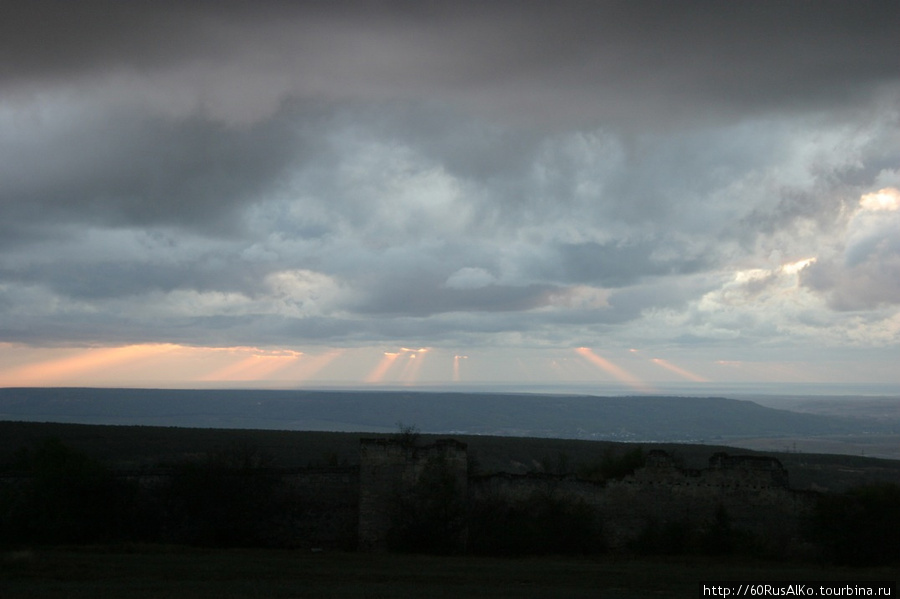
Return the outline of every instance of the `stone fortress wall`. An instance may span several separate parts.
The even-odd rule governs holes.
[[[430,445],[421,446],[392,439],[360,439],[359,510],[358,544],[362,551],[386,551],[386,538],[391,526],[391,509],[400,493],[413,487],[420,478],[427,465],[438,461],[456,478],[456,486],[463,495],[467,495],[468,477],[467,445],[453,440],[439,440]]]
[[[358,526],[360,487],[360,469],[356,466],[300,468],[287,471],[282,478],[300,511],[292,520],[293,525],[286,535],[290,540],[290,545],[307,548],[354,549]]]
[[[666,451],[650,450],[644,467],[621,479],[596,482],[570,475],[498,473],[487,475],[469,474],[467,445],[448,438],[423,446],[393,438],[362,439],[359,445],[359,466],[281,469],[276,472],[295,510],[284,518],[287,524],[278,543],[295,547],[380,551],[387,550],[387,537],[398,496],[413,488],[429,466],[437,464],[452,476],[460,500],[469,505],[480,500],[528,501],[538,494],[581,501],[595,509],[600,518],[605,542],[611,550],[626,548],[651,522],[663,527],[670,523],[686,524],[701,529],[714,525],[718,514],[724,509],[733,528],[765,537],[777,550],[798,543],[802,518],[814,508],[815,493],[790,489],[787,472],[776,458],[714,454],[705,469],[680,468]],[[170,484],[174,473],[164,470],[117,473],[119,477],[133,481],[147,491]],[[26,479],[12,474],[0,480],[0,485],[15,485]]]
[[[755,456],[731,456],[725,453],[714,453],[705,469],[687,469],[678,467],[670,454],[654,449],[648,454],[646,466],[621,479],[598,482],[583,480],[571,475],[501,473],[468,477],[466,445],[450,440],[439,441],[431,446],[410,448],[389,439],[364,440],[360,444],[360,480],[359,545],[362,550],[376,551],[385,549],[385,535],[390,526],[390,503],[397,493],[414,484],[428,460],[442,455],[464,485],[460,487],[468,502],[489,499],[515,502],[527,501],[538,493],[581,501],[597,510],[608,547],[612,550],[622,549],[635,540],[651,523],[663,527],[669,524],[687,525],[701,530],[715,525],[726,513],[730,527],[761,536],[775,549],[782,551],[799,543],[801,519],[813,508],[814,496],[790,489],[787,472],[776,458]]]
[[[619,481],[611,481],[600,496],[597,506],[603,515],[608,537],[621,543],[634,538],[636,526],[644,526],[647,520],[663,523],[680,520],[701,528],[714,525],[719,511],[724,508],[731,527],[764,536],[775,547],[780,549],[799,542],[801,518],[813,508],[813,498],[807,493],[793,491],[788,485],[788,473],[777,459],[757,456],[732,456],[719,452],[710,457],[708,469],[679,469],[665,452],[651,452],[646,467]]]

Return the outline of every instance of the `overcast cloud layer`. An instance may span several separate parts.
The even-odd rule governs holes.
[[[888,381],[900,356],[900,4],[893,2],[623,2],[543,3],[39,2],[5,3],[0,26],[0,342],[38,346],[168,343],[208,347],[355,347],[632,348],[686,352],[713,347],[724,359],[819,351],[881,363]]]

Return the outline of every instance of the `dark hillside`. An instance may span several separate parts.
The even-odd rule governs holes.
[[[45,439],[55,438],[114,469],[128,469],[157,466],[199,459],[236,444],[251,446],[271,458],[273,466],[288,468],[295,467],[357,464],[360,433],[206,429],[169,427],[89,425],[0,421],[0,468],[10,468],[18,450],[33,447]],[[563,469],[574,471],[580,466],[595,463],[610,451],[619,456],[636,447],[666,449],[687,467],[703,467],[711,454],[720,450],[735,454],[751,454],[756,452],[727,446],[678,443],[656,444],[640,444],[548,438],[452,435],[456,439],[467,443],[476,468],[483,472],[507,472],[520,473]],[[839,490],[865,483],[880,481],[900,483],[900,461],[841,455],[766,452],[779,458],[790,473],[791,484],[794,488]],[[423,435],[424,441],[439,435]]]
[[[274,466],[288,468],[315,465],[357,464],[359,433],[304,432],[298,431],[248,430],[141,426],[94,425],[0,421],[0,463],[8,463],[11,454],[23,447],[30,447],[47,438],[56,438],[115,469],[128,469],[158,466],[198,459],[217,452],[227,447],[242,444],[253,447],[271,458]]]

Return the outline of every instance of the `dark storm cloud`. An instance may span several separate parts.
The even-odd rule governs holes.
[[[118,226],[148,226],[167,225],[212,231],[233,226],[234,211],[276,185],[285,167],[302,156],[302,149],[286,122],[276,117],[247,128],[235,128],[197,116],[169,120],[136,113],[89,114],[76,114],[59,129],[23,139],[7,139],[0,144],[3,201],[0,211],[4,222],[24,226],[51,221]]]
[[[708,266],[707,260],[699,256],[691,256],[681,252],[660,256],[653,256],[664,243],[643,241],[639,243],[615,243],[603,244],[595,243],[561,244],[556,248],[556,256],[552,259],[551,266],[545,270],[545,276],[558,280],[573,283],[590,283],[608,287],[623,287],[637,282],[645,277],[665,275],[690,274]]]
[[[253,266],[236,260],[228,261],[226,256],[204,256],[187,263],[154,262],[152,257],[117,260],[111,256],[105,259],[98,259],[87,262],[62,258],[50,264],[36,265],[6,272],[0,271],[0,277],[7,281],[35,285],[43,284],[61,296],[75,300],[102,300],[127,297],[157,292],[165,293],[177,290],[186,290],[248,293],[261,287],[264,273],[255,272]]]
[[[168,2],[124,2],[108,1],[76,3],[63,1],[35,2],[13,1],[4,4],[4,18],[0,25],[0,46],[4,58],[0,64],[0,76],[7,81],[43,79],[70,76],[124,66],[143,67],[180,60],[192,44],[193,33],[198,26],[196,11],[186,8],[188,3]]]
[[[529,285],[521,287],[498,285],[490,285],[474,289],[454,289],[441,286],[430,285],[428,279],[419,279],[412,285],[401,288],[390,285],[392,281],[388,279],[385,285],[379,285],[377,289],[369,291],[370,295],[366,298],[365,304],[359,307],[360,313],[375,314],[398,314],[414,316],[425,316],[447,312],[482,312],[525,311],[545,305],[547,300],[547,295],[557,288],[546,285]]]
[[[253,59],[246,67],[279,69],[291,81],[284,91],[336,95],[374,92],[392,97],[426,95],[470,99],[490,110],[558,120],[563,114],[582,120],[599,114],[618,119],[642,115],[657,124],[701,117],[697,104],[729,115],[784,106],[797,109],[831,106],[868,95],[883,83],[895,80],[900,63],[895,47],[900,8],[893,2],[621,2],[522,3],[518,2],[358,3],[223,2],[13,2],[5,8],[0,34],[0,76],[9,82],[34,82],[121,69],[145,73],[194,61],[203,65]]]

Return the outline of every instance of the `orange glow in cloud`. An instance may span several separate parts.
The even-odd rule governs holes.
[[[620,382],[640,392],[649,393],[654,390],[635,376],[624,369],[614,364],[608,360],[594,353],[590,348],[585,347],[581,347],[574,350],[580,355],[588,361],[616,379]]]
[[[781,267],[781,271],[787,274],[796,274],[817,261],[815,257],[803,259],[797,261],[785,264]]]
[[[860,199],[860,204],[863,209],[873,211],[895,211],[900,210],[900,191],[896,188],[885,188],[876,192],[863,195]]]
[[[388,371],[400,355],[400,352],[385,352],[383,357],[379,364],[363,379],[368,383],[377,383],[382,381]]]
[[[106,374],[110,368],[149,359],[170,352],[180,346],[170,344],[148,344],[144,345],[133,345],[115,348],[102,348],[86,349],[72,356],[21,366],[0,374],[0,383],[4,386],[18,386],[49,385],[71,383],[86,375]]]
[[[705,383],[710,381],[708,379],[675,365],[661,358],[653,358],[652,362],[688,380]]]

